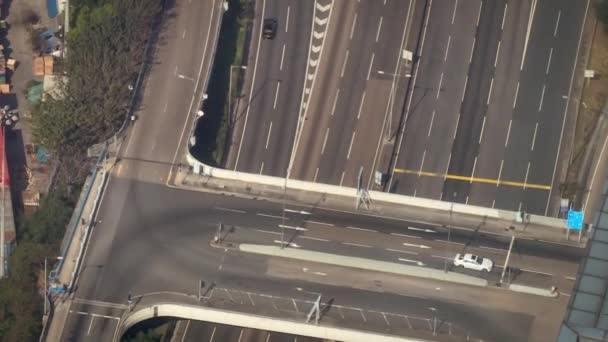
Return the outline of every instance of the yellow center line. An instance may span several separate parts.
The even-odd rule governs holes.
[[[403,169],[395,168],[394,172],[398,173],[409,174],[416,174],[414,175],[433,177],[455,180],[483,183],[497,185],[503,185],[517,187],[536,189],[545,190],[550,190],[552,186],[546,185],[504,180],[485,178],[456,175],[438,173],[422,171],[418,171]]]

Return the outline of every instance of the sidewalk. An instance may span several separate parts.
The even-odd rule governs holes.
[[[106,162],[104,169],[99,169],[90,182],[90,191],[83,188],[80,199],[85,201],[82,211],[78,217],[73,217],[77,222],[73,235],[70,240],[69,232],[66,233],[66,239],[65,243],[69,244],[65,253],[62,266],[59,273],[56,277],[58,284],[68,288],[68,292],[63,294],[53,296],[51,309],[54,310],[50,320],[43,329],[46,333],[43,332],[41,339],[45,337],[45,341],[60,341],[71,303],[71,289],[76,278],[76,274],[86,247],[87,238],[90,231],[94,224],[93,220],[96,210],[99,198],[105,184],[106,177],[112,164]],[[88,180],[84,183],[88,185]],[[77,215],[76,210],[74,215]]]
[[[352,197],[302,190],[235,180],[228,180],[215,177],[201,176],[183,169],[175,175],[175,185],[192,190],[240,196],[246,198],[262,198],[277,202],[284,201],[292,205],[310,206],[314,208],[320,208],[389,218],[399,220],[429,224],[480,233],[498,235],[509,238],[514,234],[516,238],[534,240],[562,244],[575,247],[585,247],[587,234],[583,234],[580,242],[577,234],[572,233],[567,238],[566,230],[538,223],[516,223],[514,217],[491,218],[472,213],[465,213],[454,210],[442,210],[426,208],[423,203],[419,206],[379,201],[374,201],[373,194],[371,199],[369,209],[362,206],[357,210],[355,206],[355,199]]]

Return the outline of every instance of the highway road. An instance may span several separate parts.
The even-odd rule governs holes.
[[[242,97],[238,102],[236,109],[236,128],[234,132],[235,138],[231,146],[230,157],[227,168],[253,173],[264,174],[283,177],[286,173],[299,112],[308,58],[308,53],[314,4],[314,0],[264,0],[255,2],[255,16],[252,42],[246,71],[247,75]],[[279,21],[276,39],[261,39],[261,26],[264,18],[275,18]]]
[[[274,244],[283,213],[281,204],[167,187],[171,166],[183,150],[184,135],[196,109],[192,104],[197,102],[204,90],[202,86],[211,62],[212,43],[221,9],[220,0],[210,0],[202,2],[178,2],[167,17],[167,24],[160,39],[166,42],[156,53],[155,62],[145,87],[142,109],[120,154],[121,159],[109,178],[84,255],[62,341],[110,340],[124,311],[129,292],[135,296],[168,293],[195,294],[200,280],[218,285],[227,294],[248,291],[263,299],[265,295],[301,301],[310,300],[309,296],[295,289],[301,287],[318,292],[333,303],[327,315],[334,315],[328,322],[357,329],[383,331],[403,335],[431,333],[405,323],[402,316],[414,318],[428,329],[428,322],[435,314],[428,307],[435,308],[454,331],[487,340],[506,341],[522,340],[541,341],[547,331],[556,331],[567,301],[566,295],[556,300],[519,294],[495,288],[479,288],[359,270],[245,254],[229,249],[218,249],[210,245],[219,223],[235,227],[225,241],[236,239]],[[312,213],[304,216],[287,211],[286,223],[291,226],[303,226],[308,230],[297,238],[297,244],[321,251],[400,261],[397,253],[408,254],[407,258],[439,267],[442,259],[432,255],[450,256],[458,249],[467,248],[498,260],[505,255],[505,237],[476,235],[473,227],[449,229],[353,213],[288,205],[287,209]],[[566,292],[581,251],[570,247],[518,239],[513,264],[521,270],[518,280],[544,285],[557,284]],[[262,311],[278,317],[297,316],[297,312],[283,308],[275,312],[270,304],[255,306],[256,312]],[[396,248],[410,253],[387,251]],[[422,253],[421,248],[438,254]],[[219,289],[211,299],[222,295]],[[230,302],[222,298],[218,303]]]
[[[434,2],[429,11],[428,22],[419,64],[415,73],[411,104],[407,106],[405,128],[399,150],[395,173],[389,191],[412,195],[539,214],[546,214],[557,161],[566,105],[582,26],[587,7],[587,1],[576,2],[539,0],[534,2],[504,1],[450,1],[453,6],[439,6],[440,2]],[[452,26],[451,19],[463,21],[461,25]],[[440,51],[431,54],[424,51]]]

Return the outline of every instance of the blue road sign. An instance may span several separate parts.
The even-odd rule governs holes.
[[[64,287],[61,287],[57,286],[59,287],[50,287],[49,290],[50,293],[57,293],[61,294],[65,293],[65,291]]]
[[[584,215],[582,211],[578,211],[570,210],[568,212],[567,224],[569,229],[580,230],[582,229],[583,225],[583,221]]]

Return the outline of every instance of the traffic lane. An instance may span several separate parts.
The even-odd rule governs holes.
[[[301,123],[300,136],[295,143],[292,172],[293,178],[308,181],[316,181],[315,173],[319,174],[317,170],[321,165],[321,159],[324,152],[324,134],[328,136],[328,129],[334,119],[334,108],[345,99],[340,94],[340,87],[342,74],[340,65],[344,65],[350,53],[346,53],[350,43],[349,39],[344,33],[343,27],[352,27],[357,13],[358,3],[347,1],[338,1],[333,3],[331,13],[324,36],[324,40],[319,61],[308,104],[304,110],[305,116]]]
[[[188,341],[189,342],[212,342],[215,336],[215,332],[217,328],[217,324],[209,322],[199,321],[193,320],[189,320],[185,329],[185,332],[182,338],[182,342]]]
[[[213,23],[217,23],[217,7],[213,1],[206,1],[193,4],[176,4],[174,10],[178,14],[174,17],[168,19],[165,13],[165,26],[160,32],[159,41],[166,41],[166,45],[157,47],[153,65],[145,82],[143,93],[144,102],[136,113],[139,119],[135,123],[126,145],[137,145],[123,150],[125,158],[133,158],[145,161],[153,161],[165,164],[171,163],[176,149],[174,143],[158,144],[157,135],[148,133],[153,131],[173,137],[178,136],[181,132],[184,121],[189,115],[189,105],[192,99],[195,82],[200,81],[199,74],[206,52],[208,31],[214,31]],[[200,18],[193,13],[208,13],[208,25],[198,25]],[[151,168],[159,165],[150,163]],[[180,78],[180,74],[188,79]],[[199,28],[186,30],[193,27]]]
[[[267,150],[265,160],[265,167],[270,175],[284,177],[288,166],[297,124],[299,109],[301,102],[309,47],[306,43],[310,41],[313,6],[312,0],[308,1],[292,1],[287,4],[289,15],[285,14],[289,24],[285,23],[286,39],[282,49],[281,56],[284,64],[279,64],[279,68],[282,72],[282,79],[286,79],[280,86],[286,90],[277,95],[281,104],[277,103],[278,108],[277,113],[277,121],[281,123],[276,129],[269,142],[270,146]]]
[[[483,132],[481,136],[476,172],[480,178],[494,179],[500,181],[504,164],[504,148],[507,144],[507,136],[510,132],[511,119],[516,102],[516,96],[519,91],[520,62],[522,57],[528,17],[530,6],[529,2],[519,2],[505,3],[505,17],[500,42],[500,48],[496,59],[495,80],[494,86],[497,96],[493,96],[490,100]],[[470,204],[494,208],[497,192],[497,186],[489,186],[483,183],[473,182],[470,189]]]
[[[364,95],[366,100],[362,99],[357,112],[357,127],[351,137],[351,141],[346,152],[346,159],[343,169],[345,176],[342,183],[346,186],[356,187],[358,171],[362,166],[364,170],[362,185],[366,186],[373,179],[380,146],[384,137],[383,126],[386,119],[386,111],[395,105],[400,108],[399,101],[391,99],[391,91],[394,77],[397,83],[406,77],[402,74],[390,76],[382,73],[389,73],[395,71],[397,64],[402,60],[402,52],[395,42],[400,42],[405,39],[407,27],[408,15],[412,5],[403,6],[397,2],[392,2],[382,6],[378,27],[375,31],[376,37],[376,44],[373,49],[372,59],[366,71],[368,76],[363,82],[365,86]],[[342,82],[349,83],[345,78]],[[344,140],[349,139],[345,135]],[[336,131],[341,128],[335,127]]]
[[[553,58],[552,47],[556,21],[559,14],[559,9],[549,2],[537,2],[537,13],[544,14],[535,16],[522,72],[516,110],[514,110],[513,125],[505,155],[505,167],[503,171],[504,178],[527,183],[531,167],[538,162],[532,158],[532,151],[545,143],[537,139],[538,123],[542,111],[546,110],[549,103],[547,96],[547,65]],[[511,190],[507,193],[498,193],[495,207],[503,209],[514,207],[518,210],[524,210],[537,214],[543,214],[545,211],[531,211],[538,210],[538,204],[530,203],[531,207],[526,209],[523,205],[523,192]],[[550,183],[550,179],[540,183],[546,185]],[[543,202],[540,206],[545,206],[547,202]],[[563,113],[563,108],[558,113]],[[556,158],[555,154],[550,158]],[[540,164],[541,168],[546,167]]]
[[[452,7],[431,4],[426,30],[422,34],[422,45],[418,60],[417,69],[414,76],[412,93],[406,109],[406,119],[397,157],[396,168],[422,171],[424,152],[428,145],[428,133],[420,127],[429,127],[437,97],[441,90],[441,77],[444,64],[444,58],[449,36],[449,28],[445,23],[451,21]],[[393,174],[389,188],[389,192],[397,192],[401,194],[416,196],[416,185],[420,177],[415,175]]]
[[[278,26],[276,37],[272,39],[259,38],[259,53],[256,57],[254,68],[254,74],[252,97],[247,100],[247,116],[244,128],[243,139],[238,151],[237,168],[241,171],[259,174],[263,172],[261,168],[264,156],[266,135],[273,120],[277,116],[274,101],[280,89],[283,75],[279,69],[283,44],[287,42],[283,26],[287,20],[283,17]],[[263,14],[257,18],[262,22],[266,18],[279,18],[286,15],[286,2],[269,0],[263,2]]]
[[[451,153],[451,159],[449,163],[448,173],[452,175],[467,176],[474,176],[477,160],[481,130],[486,113],[488,100],[493,96],[494,70],[494,65],[504,12],[505,1],[493,1],[491,2],[483,2],[478,13],[479,21],[474,49],[469,69],[469,77],[461,107],[461,114],[458,120],[458,127]],[[450,201],[464,203],[468,203],[470,182],[465,182],[447,179],[444,184],[443,199]]]
[[[501,267],[505,260],[508,250],[471,245],[445,240],[426,241],[399,234],[384,235],[375,235],[363,232],[356,234],[339,228],[329,231],[326,227],[319,229],[307,225],[300,230],[290,229],[284,229],[283,241],[287,248],[299,248],[328,253],[417,266],[456,271],[460,272],[458,268],[452,267],[453,259],[457,253],[463,254],[470,253],[484,257],[494,261],[496,265]],[[520,250],[519,246],[514,247],[509,265],[512,270],[517,270],[518,281],[531,281],[534,285],[541,284],[546,288],[559,284],[561,288],[572,283],[567,279],[576,277],[578,263],[565,261],[549,260],[527,255]],[[281,245],[281,229],[269,227],[265,229],[252,229],[248,227],[239,227],[232,237],[230,243],[255,243],[269,245]],[[487,277],[482,273],[475,273],[479,277],[483,277],[494,282],[499,279],[493,277]],[[351,233],[347,238],[343,238],[345,233]]]
[[[89,341],[112,340],[119,327],[119,322],[124,311],[120,309],[90,305],[84,305],[73,301],[70,303],[69,312],[59,341]]]
[[[476,17],[482,2],[470,1],[454,2],[451,25],[453,29],[449,36],[443,59],[450,66],[444,68],[440,77],[442,90],[436,94],[436,104],[428,128],[427,138],[429,142],[424,154],[423,165],[419,168],[424,171],[445,174],[448,170],[452,147],[456,135],[458,122],[461,114],[460,109],[465,93],[465,88],[468,82],[468,70],[473,47],[475,41]],[[440,178],[428,177],[421,177],[416,188],[416,195],[427,198],[441,199],[444,180]]]
[[[333,114],[329,137],[326,142],[324,140],[325,150],[319,164],[318,181],[322,183],[341,185],[348,185],[343,183],[346,163],[350,157],[349,148],[352,153],[352,143],[354,142],[365,104],[370,101],[366,93],[366,82],[374,67],[376,50],[375,49],[375,37],[379,33],[378,29],[382,16],[381,6],[376,6],[371,2],[357,3],[356,21],[352,27],[353,35],[342,39],[348,39],[348,54],[342,65],[343,73],[340,69],[340,96],[345,99],[336,104],[335,113],[332,107]],[[349,33],[346,29],[342,31],[344,36]],[[323,138],[320,133],[318,139]]]
[[[555,40],[550,61],[547,57],[547,72],[545,99],[538,121],[536,140],[537,141],[530,158],[535,161],[531,166],[529,178],[531,182],[546,184],[552,186],[553,176],[558,157],[558,153],[564,121],[568,93],[576,56],[578,43],[580,36],[586,8],[586,2],[574,3],[565,2],[560,6],[559,21],[555,18],[554,34]],[[532,212],[546,214],[548,207],[548,193],[546,198],[540,202],[536,202],[535,199],[524,196],[524,205]]]
[[[448,227],[373,215],[369,215],[353,212],[341,211],[288,204],[284,216],[282,203],[276,203],[232,198],[230,202],[222,202],[215,203],[208,210],[200,209],[201,213],[209,224],[214,224],[221,220],[227,225],[240,225],[264,229],[268,227],[277,227],[284,222],[288,225],[294,227],[304,227],[308,225],[320,225],[331,231],[335,229],[344,229],[344,236],[350,236],[357,233],[363,232],[375,234],[402,234],[426,240],[450,241],[475,246],[507,250],[512,236],[507,232],[503,234],[487,233],[476,229],[463,227]],[[580,248],[534,240],[518,238],[515,244],[529,255],[565,261],[578,261],[584,254],[584,249]]]

